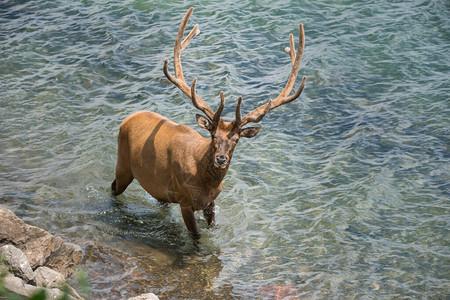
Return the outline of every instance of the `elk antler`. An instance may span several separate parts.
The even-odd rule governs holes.
[[[289,96],[294,86],[300,66],[305,44],[305,38],[303,24],[299,24],[299,29],[300,33],[299,40],[299,46],[296,54],[295,51],[295,47],[292,33],[289,37],[290,47],[286,47],[285,51],[290,55],[292,68],[289,78],[283,90],[274,100],[270,100],[265,104],[255,109],[249,113],[242,119],[241,118],[240,111],[241,101],[238,101],[238,105],[236,109],[236,125],[241,127],[250,122],[257,123],[265,116],[267,112],[277,107],[290,102],[298,98],[302,92],[306,82],[306,76],[304,76],[299,88],[293,95]]]
[[[191,87],[189,87],[184,78],[181,63],[181,53],[188,45],[193,38],[200,33],[199,26],[197,23],[186,38],[182,42],[182,40],[187,23],[194,9],[192,6],[185,15],[180,25],[178,33],[175,41],[174,52],[174,64],[175,76],[171,75],[168,70],[168,58],[164,62],[164,66],[163,70],[166,77],[185,94],[191,99],[194,106],[205,114],[214,123],[219,121],[221,113],[222,113],[224,104],[223,93],[221,93],[221,104],[215,114],[207,103],[198,96],[195,91],[195,86],[198,79],[193,80]]]

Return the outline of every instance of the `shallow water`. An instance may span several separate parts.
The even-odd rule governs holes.
[[[197,6],[187,28],[199,22],[201,32],[183,54],[184,73],[189,83],[197,76],[199,93],[214,109],[219,103],[219,92],[223,90],[228,102],[224,118],[232,119],[236,98],[242,94],[244,113],[276,96],[284,86],[291,65],[284,51],[290,33],[297,37],[299,21],[305,25],[306,47],[299,76],[308,75],[307,85],[299,100],[270,112],[262,122],[259,136],[239,143],[217,202],[217,227],[209,231],[202,216],[198,214],[202,237],[198,250],[186,232],[178,206],[161,206],[134,182],[115,203],[110,195],[110,185],[114,177],[118,127],[123,118],[137,110],[152,110],[196,129],[194,106],[162,73],[163,59],[171,58],[175,36],[181,19],[191,4],[180,1],[168,4],[162,1],[62,1],[0,1],[0,202],[26,221],[81,245],[85,254],[81,267],[88,271],[92,298],[122,299],[150,291],[162,298],[272,298],[279,288],[287,296],[307,298],[404,298],[445,298],[450,296],[449,245],[449,185],[450,179],[449,102],[449,1],[431,1],[231,1],[208,1]]]

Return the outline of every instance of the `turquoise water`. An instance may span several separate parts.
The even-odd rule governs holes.
[[[219,92],[223,90],[228,103],[223,116],[231,120],[238,95],[242,95],[245,113],[280,93],[290,70],[289,58],[284,52],[290,32],[298,38],[298,22],[305,25],[306,45],[300,76],[309,76],[304,92],[298,100],[270,112],[261,123],[262,130],[256,138],[239,143],[217,202],[217,227],[209,231],[201,213],[198,217],[202,238],[197,250],[185,229],[178,206],[161,206],[134,182],[115,204],[108,189],[114,177],[118,127],[124,117],[138,110],[153,110],[181,124],[196,126],[194,106],[162,73],[163,60],[171,57],[180,19],[192,4],[186,1],[0,1],[0,202],[28,222],[81,245],[85,254],[81,267],[89,273],[92,299],[121,299],[152,291],[162,299],[201,298],[273,299],[275,294],[312,299],[345,298],[446,298],[450,296],[449,205],[450,160],[449,1],[197,1],[188,28],[199,22],[201,32],[183,54],[184,73],[189,83],[197,76],[197,91],[214,109],[219,103]]]

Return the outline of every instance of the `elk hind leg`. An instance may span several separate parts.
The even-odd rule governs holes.
[[[134,178],[131,172],[131,170],[125,170],[121,168],[120,167],[119,162],[116,171],[115,180],[112,182],[111,187],[113,196],[116,196],[122,194],[128,186],[133,180]]]

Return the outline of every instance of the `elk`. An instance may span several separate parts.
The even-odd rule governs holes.
[[[180,125],[155,112],[145,111],[136,112],[125,118],[121,124],[118,137],[118,154],[114,180],[111,186],[113,196],[120,195],[135,178],[153,198],[165,203],[179,203],[182,217],[187,228],[195,240],[200,237],[194,213],[202,209],[209,228],[215,226],[215,200],[223,188],[222,181],[227,172],[235,148],[240,138],[254,138],[258,133],[261,127],[244,127],[250,123],[258,123],[271,110],[297,99],[302,92],[307,78],[303,77],[301,84],[295,93],[290,95],[295,83],[303,54],[305,39],[303,24],[299,25],[300,36],[297,53],[295,49],[293,35],[289,36],[290,47],[285,48],[291,59],[292,69],[285,87],[277,97],[260,106],[242,117],[241,112],[242,97],[238,97],[235,113],[235,121],[224,121],[221,116],[225,103],[224,94],[220,91],[220,104],[215,113],[210,107],[196,92],[196,78],[189,87],[185,80],[181,63],[181,53],[195,36],[199,34],[198,23],[182,41],[186,26],[194,8],[190,8],[182,20],[175,42],[174,51],[174,76],[168,72],[168,58],[164,62],[163,71],[168,80],[181,90],[204,115],[196,115],[198,126],[202,129],[209,131],[211,138],[205,138],[189,126]]]

